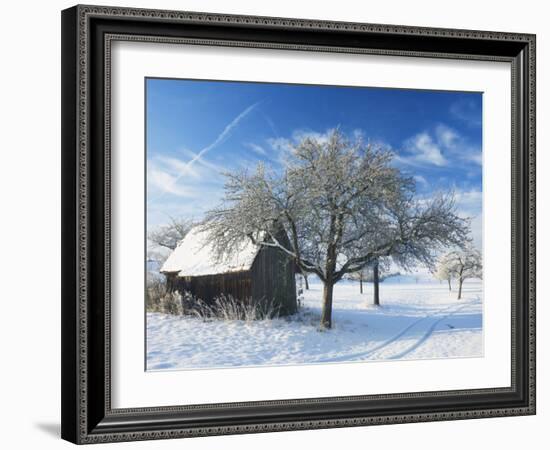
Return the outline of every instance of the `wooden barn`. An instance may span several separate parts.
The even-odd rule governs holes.
[[[285,253],[275,248],[255,245],[248,240],[244,241],[237,252],[225,255],[222,259],[216,258],[208,233],[195,226],[170,255],[160,270],[167,278],[167,286],[169,291],[189,292],[209,304],[221,294],[230,295],[238,300],[252,299],[253,302],[268,301],[273,302],[273,306],[277,307],[280,315],[287,315],[295,313],[297,309],[297,302],[295,276],[295,264]],[[283,231],[278,239],[288,239]]]

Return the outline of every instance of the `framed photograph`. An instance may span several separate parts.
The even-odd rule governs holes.
[[[62,277],[62,437],[76,444],[535,414],[535,35],[91,6],[76,6],[62,12]]]

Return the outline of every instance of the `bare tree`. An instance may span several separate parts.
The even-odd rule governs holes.
[[[448,260],[449,273],[459,282],[458,299],[462,299],[462,288],[465,280],[471,278],[482,278],[482,260],[480,252],[472,246],[470,245],[464,249],[455,251],[448,253],[444,258]]]
[[[309,290],[309,286],[308,273],[304,271],[300,271],[302,276],[304,280],[305,288],[307,290]]]
[[[369,274],[367,268],[362,268],[356,272],[349,274],[348,277],[350,280],[359,281],[360,293],[361,294],[363,294],[363,283],[369,280],[368,279]]]
[[[300,271],[317,275],[323,283],[321,328],[331,328],[332,322],[333,288],[345,275],[356,272],[372,264],[378,258],[391,255],[404,266],[416,261],[433,264],[435,250],[447,245],[458,245],[465,239],[468,222],[455,215],[453,195],[438,195],[433,199],[415,200],[414,195],[414,181],[391,165],[393,155],[390,151],[371,145],[365,145],[362,140],[349,141],[339,130],[333,130],[326,139],[307,138],[295,145],[282,173],[269,170],[261,163],[252,174],[245,171],[226,174],[225,196],[222,205],[208,212],[203,227],[211,232],[220,256],[229,249],[235,249],[246,237],[259,245],[277,248],[292,258]],[[279,238],[282,228],[290,239],[285,243]]]
[[[193,221],[186,219],[169,217],[169,224],[162,225],[154,229],[148,233],[148,240],[155,246],[166,248],[172,250],[176,248],[178,244],[187,234],[193,226]]]
[[[372,272],[373,292],[373,304],[379,307],[380,303],[380,281],[383,281],[390,273],[391,263],[391,259],[388,257],[376,257],[372,263],[371,268]]]
[[[372,264],[373,269],[373,285],[374,289],[373,298],[373,304],[377,306],[381,305],[380,304],[379,285],[380,281],[379,274],[379,258],[375,258]]]
[[[163,264],[167,258],[168,256],[167,252],[165,251],[161,251],[156,248],[152,248],[150,246],[147,250],[147,261],[150,262],[154,262],[158,264],[159,266]]]
[[[391,262],[390,258],[386,257],[374,259],[371,265],[365,267],[356,272],[349,275],[350,279],[359,281],[360,287],[360,293],[363,294],[363,282],[373,282],[373,305],[380,305],[379,284],[382,281],[390,274]]]

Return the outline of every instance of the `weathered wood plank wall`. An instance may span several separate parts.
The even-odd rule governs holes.
[[[245,271],[194,277],[179,277],[176,272],[167,274],[167,286],[169,293],[176,290],[181,292],[188,291],[205,302],[212,303],[214,299],[222,294],[230,295],[236,299],[247,302],[251,297],[254,302],[268,302],[277,307],[280,315],[288,315],[297,312],[297,305],[296,284],[295,280],[296,268],[292,259],[282,251],[272,247],[263,247],[257,254],[250,270]],[[278,236],[280,242],[289,242],[286,235],[282,229]]]
[[[257,255],[251,270],[252,274],[252,296],[255,301],[266,301],[271,302],[279,307],[279,315],[285,315],[294,314],[297,310],[297,302],[295,276],[295,266],[292,260],[285,255],[282,251],[269,247],[265,247]]]
[[[193,277],[173,277],[169,283],[169,290],[188,291],[194,295],[207,303],[212,303],[214,299],[222,294],[230,295],[237,299],[247,299],[252,296],[251,281],[251,276],[250,271],[239,272]]]

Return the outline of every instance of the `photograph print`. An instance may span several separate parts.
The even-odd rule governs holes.
[[[145,304],[146,318],[145,362],[147,371],[483,357],[483,210],[482,93],[470,92],[183,79],[145,78],[146,206]]]

